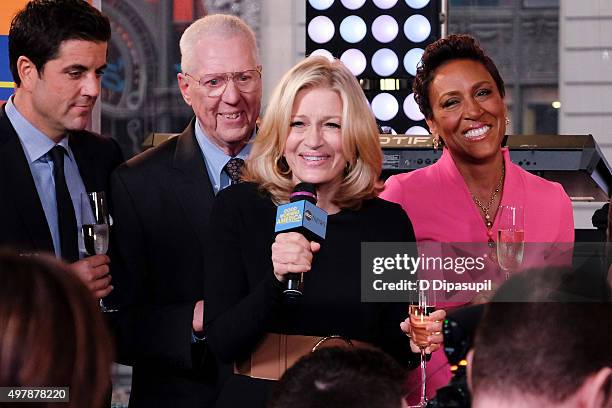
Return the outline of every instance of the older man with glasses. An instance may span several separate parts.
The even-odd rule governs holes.
[[[239,180],[241,167],[250,150],[248,142],[255,134],[256,121],[260,112],[262,91],[261,68],[255,36],[250,28],[238,18],[226,15],[211,15],[194,22],[184,33],[180,41],[182,72],[178,74],[178,84],[185,102],[192,107],[195,117],[182,134],[128,161],[112,175],[112,197],[115,210],[113,276],[116,295],[121,311],[123,348],[129,351],[134,367],[130,407],[206,407],[212,405],[225,373],[216,367],[212,356],[206,353],[202,323],[203,319],[204,255],[208,232],[208,216],[215,193]]]

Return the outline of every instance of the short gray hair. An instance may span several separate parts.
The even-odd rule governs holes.
[[[241,19],[232,15],[216,14],[206,16],[195,21],[186,29],[182,35],[179,43],[181,55],[181,67],[183,71],[192,70],[191,61],[194,48],[198,42],[213,37],[222,38],[226,39],[236,37],[243,37],[252,43],[253,56],[258,66],[260,62],[259,52],[255,35],[252,29]]]

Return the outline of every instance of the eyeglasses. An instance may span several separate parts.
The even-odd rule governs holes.
[[[237,72],[215,73],[205,75],[198,80],[188,73],[183,73],[184,75],[189,77],[196,81],[203,89],[207,96],[212,97],[217,97],[223,94],[229,81],[232,80],[236,87],[242,92],[248,93],[256,90],[258,86],[261,76],[262,67],[259,65],[256,69]]]

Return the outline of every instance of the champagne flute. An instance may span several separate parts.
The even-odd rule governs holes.
[[[429,335],[427,328],[428,324],[432,321],[430,315],[435,309],[435,291],[432,289],[420,288],[418,292],[418,302],[409,305],[409,311],[410,330],[412,341],[420,348],[421,394],[419,404],[411,406],[411,408],[426,407],[427,403],[426,392],[426,349],[431,343],[426,339]]]
[[[516,205],[502,205],[499,209],[499,224],[497,248],[497,256],[500,267],[508,274],[512,271],[517,269],[521,266],[524,254],[524,210],[522,206]]]
[[[108,208],[105,194],[102,190],[97,192],[90,192],[82,193],[81,198],[81,209],[82,225],[81,229],[83,240],[83,244],[84,250],[89,256],[101,254],[106,254],[108,250],[109,235]],[[114,312],[117,310],[107,308],[104,303],[103,299],[99,299],[100,308],[102,312]]]

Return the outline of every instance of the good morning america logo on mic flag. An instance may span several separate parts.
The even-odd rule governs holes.
[[[282,232],[304,228],[321,238],[325,238],[326,227],[327,223],[327,214],[315,205],[305,200],[301,200],[296,202],[284,204],[277,207],[276,221],[275,226],[275,232]]]

